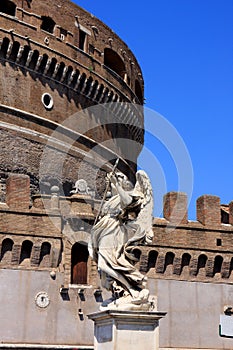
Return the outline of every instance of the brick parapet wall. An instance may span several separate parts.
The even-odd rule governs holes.
[[[7,192],[6,196],[8,205],[2,203],[0,207],[0,244],[1,248],[8,239],[7,255],[1,250],[0,266],[12,266],[12,268],[46,268],[58,268],[58,265],[65,267],[64,274],[64,282],[67,286],[70,282],[71,268],[71,254],[72,246],[77,242],[88,242],[90,230],[94,221],[95,204],[99,205],[99,201],[95,202],[90,196],[77,194],[70,197],[58,196],[58,192],[51,195],[34,196],[32,203],[28,192],[29,186],[28,176],[13,174],[8,178]],[[177,226],[171,218],[176,217],[174,200],[165,201],[165,205],[172,208],[165,208],[166,218],[155,218],[153,224],[154,236],[152,244],[135,247],[135,254],[140,258],[137,267],[141,272],[153,278],[229,283],[233,283],[233,225],[220,223],[218,221],[205,220],[205,216],[209,217],[213,210],[213,202],[220,213],[219,199],[215,197],[209,209],[203,212],[201,222],[182,220]],[[29,265],[21,265],[23,245],[25,241],[31,242],[32,246]],[[42,244],[48,242],[51,246],[52,254],[46,263],[41,264],[41,254]],[[97,275],[96,267],[89,260],[89,283],[93,284]],[[184,203],[177,209],[186,215],[187,211]],[[172,199],[179,197],[172,192]],[[232,201],[229,207],[229,213],[232,209]],[[20,207],[21,197],[23,205]],[[11,241],[12,247],[8,247]],[[171,193],[167,197],[171,197]]]

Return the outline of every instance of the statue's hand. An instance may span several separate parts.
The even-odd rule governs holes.
[[[117,184],[117,179],[113,173],[109,173],[108,175],[107,173],[107,177],[108,181],[115,185]]]

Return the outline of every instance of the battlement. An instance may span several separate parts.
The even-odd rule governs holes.
[[[154,224],[157,225],[177,227],[186,226],[190,228],[212,228],[215,230],[221,229],[221,225],[224,224],[224,229],[227,229],[227,223],[229,226],[229,230],[232,230],[233,220],[233,200],[228,204],[221,205],[219,197],[212,195],[203,195],[197,199],[196,204],[197,221],[189,221],[188,218],[187,195],[183,192],[169,192],[164,195],[163,208],[163,214],[164,218],[154,218]],[[81,201],[79,195],[68,197],[59,196],[59,187],[55,190],[53,189],[57,186],[51,188],[51,195],[42,195],[30,196],[30,179],[28,175],[20,174],[10,174],[6,182],[6,204],[10,210],[11,209],[22,211],[30,208],[39,210],[52,209],[60,210],[62,216],[63,213],[68,214],[64,204],[65,198],[70,204],[70,209],[74,215],[82,212],[90,215],[94,217],[95,205],[94,200],[92,205],[86,211],[86,206],[90,196],[85,196]],[[98,200],[96,203],[98,207]]]
[[[6,203],[0,203],[0,229],[2,233],[0,239],[1,254],[0,259],[0,266],[28,267],[36,269],[40,267],[51,269],[59,266],[59,256],[64,245],[63,262],[65,266],[65,283],[69,284],[72,273],[70,262],[73,246],[79,241],[87,245],[91,228],[98,208],[99,202],[86,193],[75,193],[67,197],[59,195],[59,189],[56,185],[51,187],[51,194],[41,194],[30,196],[30,176],[19,174],[11,174],[6,181]],[[153,278],[186,280],[210,282],[233,283],[233,259],[232,255],[233,237],[233,201],[226,205],[220,205],[219,197],[208,195],[203,195],[197,199],[197,221],[188,221],[187,197],[185,193],[170,192],[164,195],[164,218],[154,218],[153,226],[154,236],[152,244],[135,247],[135,255],[139,258],[138,267],[144,273]],[[89,283],[95,283],[97,269],[88,259],[89,271]],[[26,248],[30,250],[30,261],[26,266],[21,256]],[[5,254],[5,250],[10,250],[11,254]],[[82,246],[88,255],[87,247]],[[45,262],[43,258],[45,254],[47,257]],[[56,259],[52,259],[53,253]]]
[[[203,195],[197,199],[196,204],[196,214],[197,222],[204,226],[217,227],[222,224],[228,224],[233,225],[233,202],[230,202],[229,205],[221,205],[219,197],[212,195]],[[169,224],[177,226],[187,224],[191,227],[192,223],[195,227],[195,222],[189,222],[188,218],[187,195],[182,192],[170,192],[164,195],[164,199],[163,214],[164,218]],[[160,219],[155,219],[155,222],[159,222]]]

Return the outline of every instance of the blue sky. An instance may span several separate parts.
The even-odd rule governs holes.
[[[138,1],[77,0],[76,3],[90,12],[107,24],[127,43],[137,58],[142,69],[145,82],[145,90],[146,106],[160,114],[168,120],[178,132],[185,143],[191,158],[194,176],[193,187],[193,193],[190,197],[189,218],[195,220],[195,200],[203,194],[213,194],[221,197],[221,203],[229,203],[233,198],[233,49],[233,0],[148,0],[143,3]],[[179,178],[173,156],[159,141],[147,136],[145,145],[154,155],[159,165],[154,169],[161,168],[165,178],[166,186],[160,186],[160,181],[156,181],[156,171],[147,170],[153,179],[154,196],[157,197],[155,215],[160,215],[163,190],[170,191],[177,190],[186,191],[186,184],[179,184]]]

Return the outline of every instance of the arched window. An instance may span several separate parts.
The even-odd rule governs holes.
[[[122,59],[121,58],[116,52],[109,48],[105,48],[104,51],[104,65],[109,68],[116,73],[123,79],[124,79],[125,73],[125,65]]]
[[[221,273],[221,270],[223,261],[223,257],[218,255],[215,257],[214,266],[214,274],[219,273]]]
[[[47,63],[48,61],[48,56],[47,54],[43,54],[43,56],[39,67],[38,72],[43,74],[44,71]]]
[[[22,243],[20,259],[20,264],[26,265],[30,265],[30,260],[31,254],[33,243],[31,241],[27,240]]]
[[[143,94],[141,86],[138,80],[136,80],[135,83],[135,93],[139,100],[142,105],[144,101],[143,100]]]
[[[6,56],[10,41],[9,39],[5,37],[3,40],[1,47],[1,48],[0,52],[1,56],[5,58]]]
[[[72,87],[70,88],[75,88],[75,87],[77,83],[78,78],[80,74],[79,70],[76,69],[74,74],[73,77],[72,81],[70,86]]]
[[[173,265],[175,255],[173,254],[175,253],[169,252],[168,252],[165,257],[165,262],[164,271],[166,271],[168,267],[171,269]]]
[[[206,265],[207,260],[207,256],[203,254],[201,254],[198,258],[197,270],[197,274],[201,271],[199,270],[204,270]]]
[[[51,63],[47,72],[47,75],[50,77],[52,77],[54,73],[57,62],[57,59],[53,57],[51,61]]]
[[[38,50],[34,50],[33,52],[29,66],[30,69],[34,70],[37,64],[39,56],[39,52]]]
[[[87,264],[89,253],[86,245],[78,243],[75,243],[72,248],[71,255],[71,283],[74,284],[87,284]]]
[[[44,242],[41,247],[40,257],[39,264],[40,267],[49,267],[50,265],[50,256],[51,248],[51,244],[47,242]]]
[[[13,245],[14,244],[12,240],[7,238],[8,239],[4,239],[2,243],[1,253],[0,257],[0,261],[4,261],[6,263],[10,263],[11,261]]]
[[[30,51],[30,49],[29,45],[25,45],[24,48],[22,55],[21,60],[22,65],[25,65],[27,61],[28,55]]]
[[[184,268],[189,266],[191,258],[190,254],[186,253],[185,254],[184,253],[182,257],[181,268],[181,273]]]
[[[60,81],[62,77],[64,72],[65,66],[64,62],[61,62],[59,65],[59,67],[57,73],[55,77],[56,80]]]
[[[141,252],[142,253],[140,249],[136,248],[135,249],[134,248],[132,252],[136,260],[139,261],[141,256]]]
[[[56,24],[52,18],[48,16],[42,16],[41,19],[42,19],[41,28],[43,30],[50,33],[53,33],[55,25]]]
[[[14,41],[13,44],[12,50],[10,56],[10,60],[15,61],[17,57],[19,51],[20,45],[20,43],[16,41]]]
[[[150,251],[148,259],[148,272],[151,268],[155,268],[156,263],[158,255],[158,252],[156,251],[152,251],[154,250]]]
[[[15,16],[16,12],[16,6],[14,2],[7,0],[1,0],[0,3],[0,12],[13,16]]]

